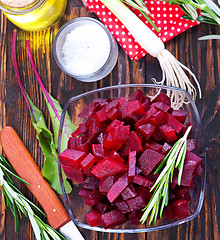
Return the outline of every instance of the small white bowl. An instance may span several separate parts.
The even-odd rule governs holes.
[[[80,17],[75,19],[74,19],[67,23],[63,25],[56,35],[53,45],[53,52],[55,60],[58,65],[64,72],[72,77],[84,82],[92,82],[97,81],[103,78],[109,74],[112,70],[117,62],[118,54],[118,47],[116,41],[106,27],[100,22],[92,18],[86,17]],[[64,56],[64,46],[66,39],[67,35],[77,28],[85,26],[85,25],[90,26],[94,28],[95,27],[100,30],[101,28],[101,32],[104,37],[106,33],[106,44],[109,40],[109,46],[107,43],[106,48],[109,48],[109,52],[107,49],[104,49],[107,55],[103,56],[103,60],[99,66],[97,64],[100,54],[104,53],[103,48],[99,48],[98,42],[96,43],[93,39],[92,45],[96,44],[96,49],[98,48],[94,53],[94,57],[90,57],[86,58],[84,53],[83,55],[84,48],[82,48],[82,55],[79,55],[79,51],[75,54],[71,60],[78,64],[77,60],[82,60],[85,69],[85,73],[84,71],[79,72],[77,66],[75,70],[69,67],[68,68],[66,56]],[[80,41],[78,47],[74,50],[78,50],[84,39],[91,39],[91,32],[90,34],[90,38],[88,32],[85,32],[82,37],[81,43]],[[88,69],[88,64],[95,64],[97,65],[93,67],[94,71]],[[69,55],[74,54],[73,50],[74,46],[69,50],[73,52]],[[77,42],[76,37],[73,42]],[[74,62],[70,63],[73,64]]]

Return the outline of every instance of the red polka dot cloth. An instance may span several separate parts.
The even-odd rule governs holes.
[[[153,31],[163,42],[167,42],[167,41],[188,29],[198,24],[196,21],[187,20],[180,17],[186,14],[176,5],[170,5],[164,1],[157,1],[151,0],[149,1],[144,1],[148,9],[151,13],[154,21],[160,31],[159,33],[158,33],[138,10],[131,8],[132,11]],[[133,37],[124,26],[105,6],[98,0],[82,0],[85,6],[92,12],[94,12],[110,31],[121,46],[130,57],[133,60],[137,60],[141,58],[148,53],[135,41]]]

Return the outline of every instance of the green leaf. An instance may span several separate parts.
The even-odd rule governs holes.
[[[43,175],[46,179],[52,188],[60,194],[62,194],[62,192],[59,178],[58,165],[58,158],[56,148],[53,140],[53,136],[49,129],[47,127],[44,119],[43,114],[33,103],[30,99],[28,96],[28,98],[29,102],[32,109],[32,123],[37,133],[37,138],[39,141],[40,146],[44,154],[45,158],[44,166],[42,172]],[[63,175],[64,185],[67,193],[71,192],[72,189],[63,172]]]

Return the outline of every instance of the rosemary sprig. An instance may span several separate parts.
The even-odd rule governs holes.
[[[157,32],[161,32],[160,31],[156,25],[149,16],[151,16],[151,14],[147,8],[143,0],[121,0],[121,1],[130,6],[140,11],[140,13],[144,16]]]
[[[50,226],[43,222],[36,214],[37,213],[45,216],[45,214],[35,205],[26,198],[15,186],[12,180],[7,173],[12,174],[16,178],[26,184],[30,184],[25,181],[18,176],[11,165],[9,164],[7,160],[0,155],[0,186],[5,206],[9,208],[14,216],[15,224],[15,231],[17,232],[18,228],[19,216],[21,217],[21,213],[28,217],[30,221],[35,235],[37,240],[47,240],[51,239],[58,240],[65,240],[65,238],[59,233]]]
[[[140,220],[142,224],[146,221],[150,213],[151,213],[149,221],[149,225],[153,219],[155,224],[156,224],[158,213],[160,213],[160,217],[161,219],[164,207],[168,205],[169,195],[169,183],[173,183],[172,182],[174,170],[177,167],[179,171],[178,176],[178,185],[180,185],[184,163],[186,151],[187,137],[191,129],[191,126],[189,126],[183,137],[178,140],[156,170],[155,173],[159,172],[163,168],[160,174],[155,183],[152,187],[150,191],[155,190],[147,206],[143,209],[144,213]]]

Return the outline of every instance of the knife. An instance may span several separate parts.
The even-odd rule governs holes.
[[[27,150],[19,137],[15,131],[12,127],[7,126],[2,129],[0,136],[0,140],[5,154],[8,160],[11,164],[20,177],[32,185],[26,185],[39,202],[46,213],[49,224],[55,229],[60,231],[61,234],[65,236],[69,240],[85,240],[77,228],[74,223],[70,218],[67,212],[53,190],[43,176],[41,172],[33,159]]]

